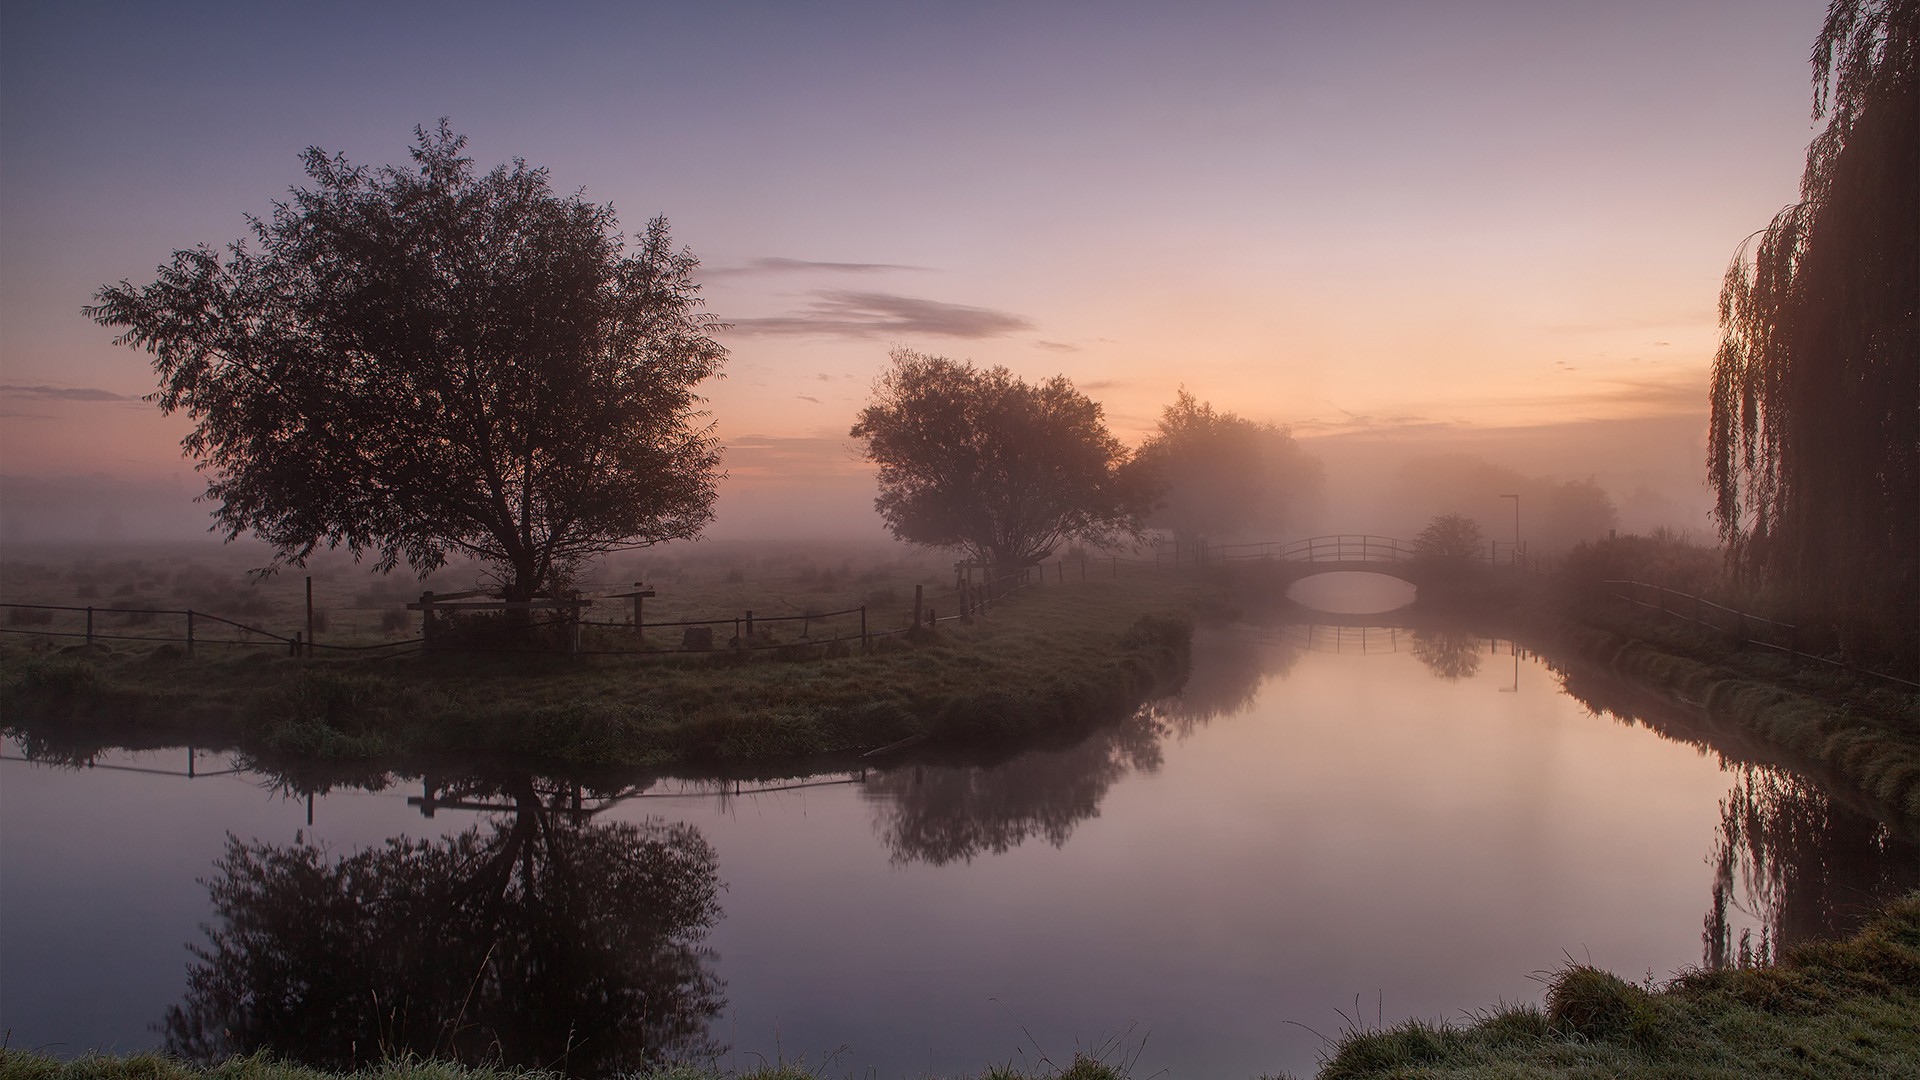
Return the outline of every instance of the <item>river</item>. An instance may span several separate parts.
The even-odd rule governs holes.
[[[1699,742],[1685,713],[1589,673],[1568,675],[1510,641],[1436,630],[1267,622],[1202,628],[1186,690],[1071,745],[1035,748],[998,760],[905,761],[769,781],[622,775],[578,781],[499,769],[299,780],[255,770],[233,756],[180,749],[102,753],[80,767],[46,761],[11,739],[0,762],[0,1022],[13,1047],[71,1054],[162,1047],[207,1056],[264,1046],[316,1063],[353,1064],[402,1046],[606,1074],[674,1055],[745,1069],[763,1061],[805,1059],[835,1076],[973,1075],[991,1063],[1064,1064],[1078,1049],[1131,1065],[1134,1075],[1246,1077],[1288,1070],[1305,1075],[1344,1026],[1459,1017],[1496,1001],[1540,1001],[1542,972],[1572,959],[1640,980],[1849,929],[1874,905],[1920,883],[1920,849],[1803,778]]]

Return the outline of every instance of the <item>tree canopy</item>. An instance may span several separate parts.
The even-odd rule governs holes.
[[[1900,611],[1908,621],[1920,607],[1920,3],[1915,0],[1833,0],[1814,49],[1815,117],[1828,121],[1808,148],[1800,200],[1740,247],[1728,271],[1720,300],[1722,339],[1713,367],[1708,470],[1717,498],[1715,517],[1737,569],[1810,596]]]
[[[876,508],[894,536],[911,543],[962,550],[986,565],[1003,569],[1035,565],[1069,540],[1103,545],[1137,532],[1149,491],[1127,465],[1128,453],[1105,427],[1101,408],[1061,375],[1032,385],[1003,367],[986,368],[898,348],[850,433],[863,443],[865,457],[879,466]]]
[[[358,166],[313,147],[303,157],[313,188],[297,188],[264,219],[248,216],[252,241],[177,251],[152,284],[104,286],[84,313],[153,355],[160,388],[149,399],[194,421],[181,446],[211,476],[205,493],[229,539],[251,531],[276,547],[276,564],[301,563],[321,544],[375,554],[383,571],[404,563],[424,575],[456,553],[490,563],[511,600],[560,586],[582,560],[609,550],[695,536],[711,518],[720,450],[694,388],[717,373],[725,357],[691,276],[698,260],[672,246],[665,219],[653,218],[628,250],[612,207],[552,193],[546,172],[517,160],[480,175],[444,119],[434,132],[417,128],[411,168]]]
[[[1475,559],[1487,547],[1478,522],[1462,514],[1450,513],[1434,517],[1412,542],[1418,559],[1450,563],[1463,563]]]
[[[214,916],[188,970],[184,1001],[168,1009],[162,1028],[169,1053],[210,1064],[262,1051],[322,1068],[346,1070],[364,1065],[375,1046],[397,1055],[439,1055],[595,1075],[645,1071],[664,1063],[720,1053],[708,1026],[726,1003],[707,936],[720,917],[715,851],[696,827],[687,824],[604,822],[561,809],[561,793],[523,775],[496,784],[464,783],[452,796],[505,798],[508,811],[454,835],[428,840],[401,838],[340,856],[306,840],[283,846],[232,838],[207,885]]]
[[[1325,482],[1320,462],[1300,448],[1287,429],[1215,409],[1182,388],[1173,403],[1164,409],[1157,429],[1141,446],[1134,463],[1149,476],[1160,494],[1145,520],[1148,525],[1165,528],[1184,539],[1229,536],[1260,529],[1272,534],[1296,523]]]

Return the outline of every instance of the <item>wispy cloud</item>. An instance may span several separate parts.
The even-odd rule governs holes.
[[[822,404],[819,398],[807,395],[796,395],[797,399],[815,404]]]
[[[58,400],[96,402],[107,401],[134,401],[138,398],[92,387],[56,387],[44,385],[0,384],[0,394],[14,397],[44,400]]]
[[[805,308],[782,316],[733,319],[733,332],[751,335],[830,336],[854,338],[901,337],[917,334],[972,339],[998,337],[1032,329],[1033,324],[1024,317],[1009,312],[887,293],[820,290]]]
[[[1080,351],[1080,346],[1074,344],[1044,340],[1036,340],[1033,344],[1037,348],[1053,351],[1066,352],[1075,352]]]
[[[865,274],[898,271],[924,272],[931,268],[904,264],[807,260],[781,257],[758,257],[738,266],[710,268],[703,271],[705,277],[719,277],[764,274],[800,273]]]

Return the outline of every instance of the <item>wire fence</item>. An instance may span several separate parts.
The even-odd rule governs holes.
[[[1723,605],[1697,595],[1670,589],[1657,584],[1628,579],[1603,581],[1609,599],[1618,599],[1635,611],[1652,613],[1658,623],[1681,622],[1726,636],[1738,647],[1752,646],[1781,653],[1798,662],[1815,663],[1890,682],[1907,688],[1920,690],[1920,683],[1887,673],[1857,666],[1804,650],[1799,626]]]

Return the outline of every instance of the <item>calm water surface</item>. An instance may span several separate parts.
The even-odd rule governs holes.
[[[1687,735],[1690,718],[1619,706],[1630,691],[1562,676],[1502,640],[1400,629],[1275,624],[1202,630],[1187,692],[1075,744],[985,764],[921,764],[744,784],[636,777],[590,784],[511,774],[388,777],[376,790],[338,785],[313,796],[225,758],[181,751],[100,754],[94,768],[52,768],[10,741],[0,768],[0,1022],[14,1045],[71,1053],[164,1046],[208,1056],[266,1044],[316,1062],[366,1061],[384,1040],[603,1073],[672,1053],[743,1067],[778,1056],[835,1062],[834,1075],[972,1074],[992,1061],[1064,1061],[1079,1047],[1136,1058],[1135,1073],[1230,1077],[1312,1069],[1326,1037],[1352,1019],[1448,1018],[1497,1001],[1539,1001],[1538,973],[1566,957],[1655,978],[1797,937],[1843,930],[1879,900],[1920,883],[1920,851],[1801,779],[1655,733]]]

